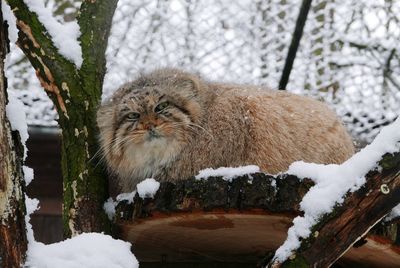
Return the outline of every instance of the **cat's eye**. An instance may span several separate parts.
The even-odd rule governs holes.
[[[130,113],[125,117],[129,120],[135,120],[139,119],[140,115],[139,113],[133,112],[131,113]]]
[[[161,103],[154,108],[156,109],[154,109],[156,113],[162,112],[164,110],[169,106],[169,102],[165,102]]]

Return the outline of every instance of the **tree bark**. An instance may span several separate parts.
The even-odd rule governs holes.
[[[299,204],[303,196],[314,183],[309,180],[301,181],[294,176],[284,174],[279,176],[274,176],[261,173],[256,173],[249,176],[245,176],[237,178],[230,182],[220,177],[215,177],[204,180],[197,180],[193,178],[173,183],[171,182],[162,182],[154,199],[148,198],[143,199],[136,195],[132,205],[122,201],[117,207],[117,212],[118,220],[129,220],[133,221],[147,218],[154,214],[161,213],[175,213],[201,211],[226,210],[231,209],[241,211],[256,209],[260,209],[276,213],[282,213],[286,212],[298,214]]]
[[[19,267],[25,262],[25,255],[27,248],[27,243],[25,223],[25,208],[24,187],[22,167],[23,148],[20,143],[19,136],[17,131],[11,132],[10,124],[6,117],[6,111],[7,95],[6,90],[7,84],[4,72],[4,63],[6,55],[8,52],[8,45],[7,28],[2,16],[1,5],[0,8],[0,101],[0,267]]]
[[[35,13],[31,12],[23,0],[7,0],[17,19],[17,25],[19,29],[18,44],[28,58],[35,69],[39,80],[56,107],[59,117],[58,121],[62,131],[62,165],[64,189],[63,219],[65,238],[83,232],[94,232],[109,231],[110,226],[102,207],[108,196],[107,178],[103,168],[93,160],[98,149],[97,138],[96,111],[101,98],[103,80],[105,72],[105,52],[112,19],[118,0],[83,1],[79,13],[78,22],[81,33],[80,40],[83,56],[83,63],[80,69],[60,55],[45,28]]]

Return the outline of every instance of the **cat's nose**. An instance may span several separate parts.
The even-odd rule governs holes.
[[[147,123],[144,124],[144,129],[147,130],[153,130],[155,128],[155,124],[151,122]]]

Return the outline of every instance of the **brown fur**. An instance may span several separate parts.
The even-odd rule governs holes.
[[[104,157],[111,172],[115,173],[119,179],[119,183],[123,191],[132,191],[137,183],[148,177],[153,177],[159,180],[178,180],[188,178],[197,174],[199,170],[206,168],[217,168],[223,166],[239,166],[253,164],[258,165],[264,172],[273,173],[285,171],[292,162],[300,160],[318,163],[341,163],[350,157],[354,152],[352,140],[334,113],[323,103],[309,98],[285,92],[262,89],[252,86],[209,83],[192,74],[173,69],[162,69],[143,76],[119,89],[110,100],[100,107],[98,114],[98,124],[100,128],[100,141]],[[157,95],[174,103],[178,109],[171,105],[170,112],[179,124],[175,125],[164,116],[152,111],[159,101]],[[119,115],[121,110],[137,111],[141,109],[141,115],[135,126],[128,125],[117,130],[118,124],[125,124]],[[153,124],[162,137],[148,141],[148,124]],[[127,100],[142,104],[141,108]],[[117,139],[121,142],[112,142]]]

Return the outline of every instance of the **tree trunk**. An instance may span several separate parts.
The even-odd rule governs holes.
[[[11,132],[10,124],[6,117],[6,109],[7,97],[6,88],[7,84],[4,72],[4,63],[5,57],[8,51],[8,45],[7,28],[2,16],[1,7],[0,5],[0,101],[0,267],[19,267],[24,263],[27,246],[26,230],[24,217],[26,213],[25,209],[24,188],[22,166],[23,147],[20,143],[18,132]]]
[[[98,149],[97,138],[96,111],[100,101],[105,70],[105,52],[112,19],[118,0],[83,1],[79,13],[78,23],[81,31],[80,41],[83,55],[83,63],[80,69],[66,59],[59,53],[47,31],[35,13],[31,12],[23,0],[7,0],[16,17],[19,30],[18,44],[32,64],[41,83],[56,107],[59,117],[58,121],[62,131],[62,165],[64,189],[63,219],[65,238],[83,232],[94,232],[109,231],[110,226],[103,209],[103,203],[108,197],[107,178],[103,168],[93,160]]]

